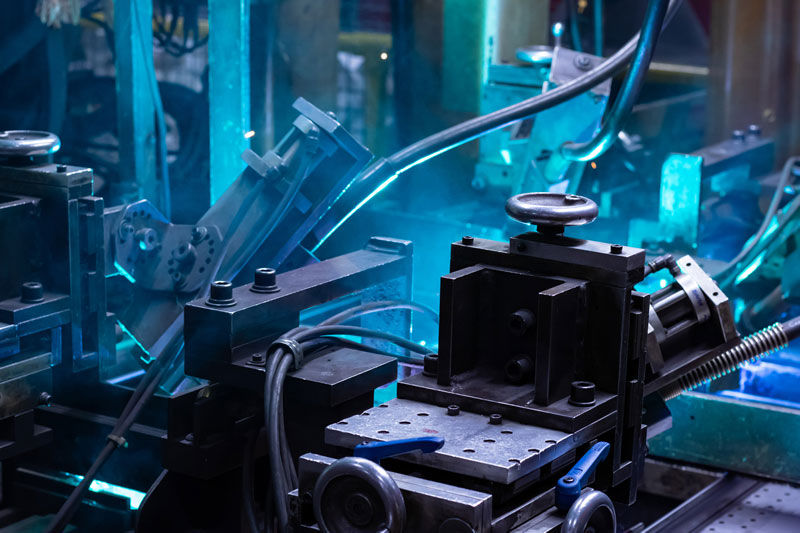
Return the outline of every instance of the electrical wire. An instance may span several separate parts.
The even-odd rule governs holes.
[[[566,160],[587,162],[603,154],[613,145],[629,116],[644,84],[645,79],[667,12],[668,0],[650,0],[647,9],[631,67],[625,79],[611,111],[599,131],[590,141],[583,143],[567,143],[561,146],[560,153]]]
[[[595,51],[595,55],[599,57],[603,57],[603,0],[594,0],[593,11]]]
[[[155,392],[161,380],[169,371],[182,350],[182,327],[166,345],[165,353],[161,353],[152,364],[130,398],[123,412],[111,432],[108,441],[78,485],[74,489],[47,527],[47,533],[61,533],[77,511],[84,496],[100,470],[118,447],[124,443],[124,436],[133,424],[141,411]]]
[[[439,320],[438,313],[429,307],[423,305],[409,300],[384,300],[380,301],[368,302],[341,312],[328,318],[320,323],[319,326],[343,323],[356,318],[369,314],[393,310],[406,309],[424,314],[428,316],[438,324]]]
[[[778,210],[786,187],[788,185],[796,165],[800,164],[800,157],[793,157],[788,159],[784,165],[771,200],[760,227],[743,248],[725,267],[714,276],[719,282],[721,288],[730,284],[735,278],[740,266],[750,263],[746,260],[754,250],[760,250],[765,243],[761,242]]]
[[[317,226],[324,234],[319,236],[317,248],[351,216],[395,179],[399,175],[413,167],[463,144],[518,121],[526,119],[580,95],[613,76],[624,68],[634,54],[639,38],[638,32],[632,39],[606,60],[591,70],[572,80],[544,93],[496,111],[461,123],[431,135],[406,147],[387,158],[377,160],[356,178],[349,188],[350,192],[348,196],[339,200],[347,211],[343,216],[340,211],[330,210]],[[662,30],[671,21],[683,0],[670,0]]]

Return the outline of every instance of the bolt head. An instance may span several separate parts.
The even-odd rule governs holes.
[[[489,424],[494,425],[500,425],[502,422],[502,415],[495,413],[496,414],[491,414],[489,418]]]
[[[613,254],[621,254],[623,251],[623,246],[619,244],[612,244],[610,247],[610,252]]]
[[[471,236],[463,236],[462,239],[462,244],[466,245],[470,245],[474,244],[474,238]]]
[[[452,416],[458,416],[460,413],[460,406],[456,405],[451,405],[447,407],[447,415]]]

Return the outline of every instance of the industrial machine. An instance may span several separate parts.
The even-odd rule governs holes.
[[[25,23],[11,33],[21,52],[0,57],[0,292],[0,532],[138,532],[509,533],[791,531],[800,530],[800,456],[795,449],[800,427],[800,361],[791,342],[800,336],[799,157],[791,157],[796,125],[764,111],[728,136],[704,136],[707,79],[721,67],[660,63],[653,58],[673,19],[688,33],[703,3],[662,0],[626,4],[640,33],[616,44],[616,33],[630,35],[613,2],[478,3],[469,10],[447,1],[440,6],[443,74],[440,109],[411,82],[436,87],[416,57],[414,26],[431,14],[428,3],[391,2],[389,35],[353,31],[346,38],[335,108],[288,96],[295,90],[311,93],[324,64],[291,65],[299,50],[326,51],[328,3],[252,2],[26,0],[8,11]],[[26,64],[43,60],[50,72],[47,128],[24,112]],[[373,157],[361,135],[386,148],[409,132],[416,106],[432,111],[417,123],[433,133],[385,157]],[[107,47],[113,77],[99,67],[97,42],[67,60],[59,44],[92,40],[82,20]],[[164,76],[172,64],[197,72],[197,91]],[[336,2],[336,11],[367,17],[360,3]],[[320,27],[302,33],[286,22],[306,18]],[[542,43],[522,32],[532,22],[543,28]],[[377,63],[381,82],[358,76]],[[797,6],[782,5],[784,19],[800,16]],[[428,128],[436,115],[447,115],[447,127]],[[453,149],[480,137],[476,151]],[[593,47],[581,38],[591,19]]]

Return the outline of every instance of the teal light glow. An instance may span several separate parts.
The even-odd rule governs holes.
[[[396,173],[385,181],[366,197],[362,200],[348,213],[340,220],[334,226],[316,245],[311,251],[313,255],[321,245],[352,216],[356,212],[375,196],[391,184],[400,174]]]
[[[116,261],[114,261],[114,266],[118,273],[119,274],[126,278],[129,282],[134,283],[136,282],[135,278],[128,272]]]
[[[311,251],[312,254],[316,252],[322,244],[350,218],[356,212],[374,197],[387,187],[401,174],[408,170],[450,150],[472,141],[489,131],[464,139],[460,142],[450,145],[417,160],[399,170],[382,183],[372,192],[360,202],[335,225],[316,245]],[[344,190],[337,198],[341,197],[347,189]]]
[[[770,223],[762,238],[762,240],[766,240],[777,229],[779,225],[777,217],[773,217],[773,218]]]
[[[793,194],[795,193],[795,189],[791,186],[787,185],[784,189],[784,192],[787,194]]]
[[[89,487],[90,492],[108,494],[129,499],[130,510],[137,510],[140,506],[146,494],[143,492],[98,480],[93,480]],[[19,468],[20,471],[47,478],[61,483],[65,483],[72,486],[78,486],[85,476],[64,472],[57,472],[49,471],[49,473],[30,470],[26,468]]]
[[[735,280],[734,285],[738,285],[739,284],[750,276],[762,263],[766,252],[762,252],[754,261],[737,276]]]
[[[110,494],[121,497],[128,498],[130,502],[130,509],[135,510],[139,508],[146,494],[142,492],[98,480],[93,480],[89,487],[90,492]],[[65,477],[67,482],[72,485],[77,486],[83,480],[84,476],[80,475],[65,473],[60,473]]]
[[[506,164],[511,164],[511,156],[509,150],[505,149],[500,150],[500,152],[503,159]]]
[[[151,354],[149,352],[133,334],[120,320],[116,320],[116,322],[122,331],[124,333],[148,356]],[[145,361],[148,363],[151,361]]]
[[[146,249],[146,245],[144,241],[140,241],[139,244],[139,248],[143,251],[147,250]]]
[[[665,288],[667,285],[667,280],[662,278],[659,282],[660,289],[661,288]]]

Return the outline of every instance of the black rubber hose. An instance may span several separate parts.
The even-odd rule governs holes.
[[[48,526],[47,531],[51,533],[60,533],[70,521],[79,507],[83,497],[100,469],[119,446],[118,442],[109,440],[81,481],[68,497]],[[121,439],[134,423],[140,412],[155,392],[161,380],[171,367],[171,362],[176,359],[181,350],[176,348],[173,354],[157,373],[155,377],[148,382],[147,386],[134,402],[132,408],[126,409],[128,413],[127,417],[119,419],[111,434]],[[162,359],[158,358],[154,365]]]
[[[633,55],[639,39],[639,32],[618,51],[594,69],[566,83],[544,93],[494,112],[468,120],[429,136],[399,151],[385,159],[379,159],[362,172],[350,187],[350,192],[340,200],[346,213],[343,218],[342,210],[331,210],[319,223],[315,232],[320,244],[358,208],[373,197],[380,186],[386,183],[395,175],[464,143],[555,106],[582,94],[618,73],[624,68]],[[670,0],[664,26],[668,25],[683,0]]]
[[[643,86],[667,12],[668,0],[650,0],[647,9],[631,67],[625,79],[611,111],[602,126],[600,131],[589,141],[584,143],[565,143],[560,150],[561,154],[565,159],[573,161],[589,161],[601,155],[613,145],[629,116]]]
[[[782,328],[784,333],[789,341],[791,341],[799,337],[800,337],[800,315],[782,323]]]

